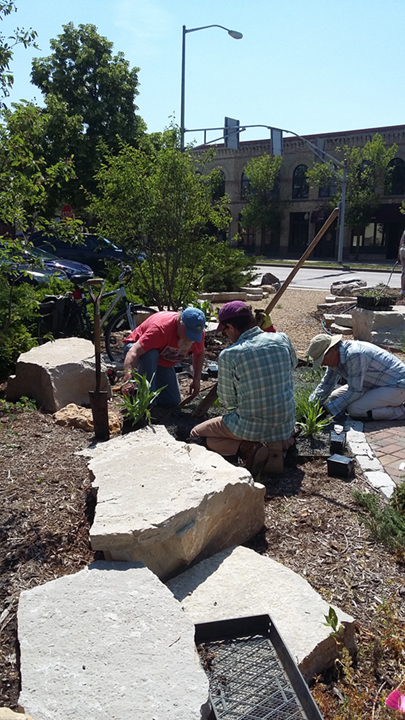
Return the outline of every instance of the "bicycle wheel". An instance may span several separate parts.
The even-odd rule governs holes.
[[[126,310],[122,310],[110,319],[105,331],[105,345],[107,354],[112,361],[123,365],[124,357],[123,351],[124,347],[124,341],[132,330],[129,325]],[[140,305],[131,305],[131,312],[134,322],[135,328],[148,317],[157,312],[155,309]]]
[[[70,337],[85,337],[84,326],[84,322],[81,314],[78,308],[74,307],[66,314],[63,320],[63,325],[58,335],[59,338]]]

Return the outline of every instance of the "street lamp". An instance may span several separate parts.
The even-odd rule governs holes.
[[[184,146],[185,124],[184,120],[185,112],[185,46],[186,34],[214,27],[217,27],[224,30],[234,39],[242,39],[243,35],[237,31],[229,29],[221,25],[213,24],[211,25],[188,29],[183,24],[182,33],[182,48],[181,81],[181,99],[180,122],[181,146],[181,150],[184,150]]]

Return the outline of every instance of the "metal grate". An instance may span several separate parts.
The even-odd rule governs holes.
[[[268,637],[256,635],[242,638],[233,638],[209,643],[210,662],[207,671],[210,684],[210,698],[217,720],[306,720],[307,716],[304,712],[275,650]]]

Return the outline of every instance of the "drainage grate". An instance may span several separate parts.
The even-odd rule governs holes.
[[[199,653],[210,682],[210,699],[216,720],[321,720],[322,717],[301,675],[268,615],[224,621],[196,626],[196,641],[199,646]],[[246,633],[250,628],[251,634]]]

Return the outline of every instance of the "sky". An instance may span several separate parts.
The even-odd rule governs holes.
[[[6,37],[18,26],[37,30],[39,50],[16,48],[12,67],[16,80],[8,103],[26,99],[42,104],[42,94],[30,82],[31,59],[50,55],[49,40],[62,34],[62,24],[95,24],[99,33],[114,43],[114,53],[122,50],[131,67],[140,67],[137,104],[150,132],[163,130],[171,121],[180,122],[180,102],[182,25],[188,29],[215,24],[243,33],[243,39],[234,40],[222,29],[215,27],[186,34],[185,126],[189,129],[222,127],[226,116],[238,119],[242,125],[265,125],[291,130],[299,135],[335,132],[405,124],[404,61],[401,34],[405,25],[405,0],[219,0],[37,0],[15,0],[18,11],[4,20],[0,29]],[[270,137],[267,128],[246,129],[241,135],[242,141]],[[200,133],[187,133],[186,141],[204,141]],[[209,133],[208,138],[218,137],[218,133]]]

